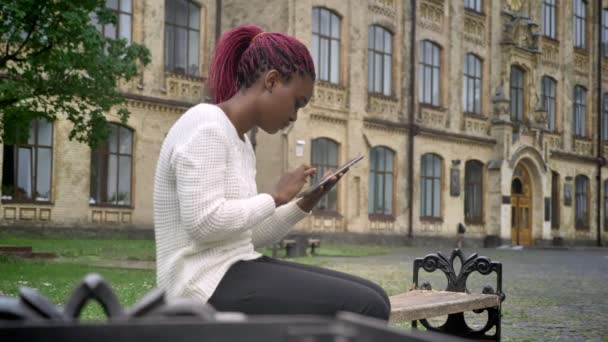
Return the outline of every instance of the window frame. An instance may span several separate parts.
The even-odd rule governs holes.
[[[603,125],[602,132],[603,141],[608,142],[608,92],[607,92],[603,94],[603,102],[602,104],[603,108],[602,113],[603,117],[602,124]]]
[[[134,189],[133,185],[134,163],[135,130],[125,125],[113,122],[107,124],[116,127],[116,152],[110,152],[109,143],[109,139],[103,142],[104,146],[98,146],[96,150],[91,150],[89,205],[95,207],[134,208]],[[130,157],[129,190],[129,203],[125,204],[111,203],[109,197],[110,193],[107,193],[108,183],[108,179],[110,176],[109,163],[110,155],[116,155],[116,196],[120,195],[120,157]],[[131,135],[131,139],[130,154],[120,152],[120,129],[126,129]],[[94,190],[96,183],[94,177],[94,167],[93,160],[95,159],[102,163],[101,168],[105,168],[104,173],[100,177],[101,181],[96,193]],[[96,200],[92,204],[91,200]],[[99,201],[96,197],[100,197]],[[117,197],[116,202],[119,201]]]
[[[557,121],[557,81],[553,78],[549,76],[545,75],[541,78],[541,96],[543,107],[547,111],[548,117],[548,130],[552,132],[556,132],[558,128]],[[551,88],[551,85],[553,94],[547,94],[547,88]],[[552,101],[551,106],[547,105],[549,101]]]
[[[476,13],[483,14],[483,0],[465,0],[464,2],[464,6],[465,10],[467,10],[472,11]]]
[[[33,144],[30,144],[29,137],[27,143],[18,143],[10,145],[4,145],[4,149],[13,148],[13,191],[10,198],[4,199],[5,194],[3,190],[1,193],[2,197],[1,202],[6,203],[53,204],[53,178],[54,156],[54,122],[47,120],[50,125],[50,133],[51,145],[42,145],[39,143],[40,121],[45,118],[38,118],[31,121],[30,132],[34,132],[34,137]],[[19,173],[19,148],[26,148],[30,150],[30,166],[31,170],[32,194],[31,198],[22,198],[18,195]],[[50,150],[49,181],[49,193],[48,200],[37,200],[38,172],[38,164],[39,156],[37,150],[39,149]],[[3,174],[2,187],[4,187],[5,178]]]
[[[574,89],[573,114],[573,134],[575,138],[587,138],[587,89],[583,86],[579,85],[575,85]],[[582,120],[580,117],[582,114]]]
[[[465,223],[474,224],[483,224],[484,222],[484,168],[484,164],[478,160],[470,160],[465,163],[465,192],[464,196],[465,206]],[[471,212],[471,204],[469,200],[471,195],[474,195],[475,187],[478,192],[479,196],[478,200],[479,208],[473,208],[473,212]],[[478,168],[479,174],[478,178],[473,174],[473,170],[470,169],[474,168]],[[473,199],[473,204],[475,203],[475,199]]]
[[[589,178],[584,175],[577,175],[575,178],[575,213],[574,217],[576,229],[583,229],[588,230],[590,227],[590,218],[591,212],[590,203],[591,205],[590,196],[590,185]],[[580,217],[586,220],[585,222],[580,222],[579,217],[579,214],[584,216],[585,212],[581,213],[578,211],[582,208],[583,204],[584,204],[586,211],[586,215],[584,217]],[[580,182],[585,182],[579,186]],[[584,203],[580,203],[584,199]]]
[[[179,0],[165,0],[165,12],[163,32],[164,38],[163,47],[164,71],[172,73],[197,78],[201,78],[201,7],[197,2],[190,0],[183,0],[187,4],[186,23],[178,23],[176,5]],[[178,39],[176,39],[178,29],[185,30],[186,34],[185,42],[186,50],[184,53],[185,61],[185,68],[182,72],[176,65],[177,50]],[[190,56],[190,35],[194,32],[198,35],[197,48],[197,54],[198,56],[196,72],[194,74],[189,72]],[[193,6],[198,12],[198,28],[194,28],[190,27],[190,13]],[[173,6],[173,15],[172,22],[168,20],[168,6]],[[172,33],[172,40],[170,43],[166,33],[170,29]],[[172,47],[170,52],[167,51],[167,44],[172,43]],[[170,54],[170,58],[166,57]]]
[[[342,17],[335,11],[323,6],[317,6],[312,8],[312,31],[311,53],[317,74],[317,80],[323,82],[340,85],[342,74],[341,70],[342,58],[342,44]],[[322,42],[328,41],[327,64],[327,79],[322,72],[321,50]],[[329,16],[328,35],[323,33],[321,20],[323,12],[327,12]],[[332,31],[332,24],[334,19],[338,21],[337,29],[338,29],[337,37],[334,37]],[[332,65],[332,52],[337,53],[337,65]],[[333,68],[336,68],[337,72],[336,80],[332,80],[332,74]],[[336,42],[337,48],[337,52],[332,49],[332,42]],[[318,18],[316,22],[317,24],[315,28],[315,14]],[[315,44],[315,36],[317,38],[318,48]]]
[[[368,93],[376,95],[391,97],[393,96],[393,81],[392,77],[394,41],[394,36],[392,32],[381,25],[373,24],[368,27]],[[377,76],[375,66],[375,62],[379,55],[380,57],[381,72],[380,83],[380,90],[375,88]],[[376,49],[376,30],[381,30],[380,34],[382,35],[381,50]],[[384,64],[388,57],[389,64],[388,67],[388,78],[389,82],[388,87],[388,92],[385,88],[386,82],[385,78],[387,66]],[[387,38],[387,34],[390,42],[390,51],[387,51],[385,44]]]
[[[543,36],[550,39],[557,40],[558,38],[558,34],[557,30],[558,26],[557,22],[558,20],[558,12],[556,0],[543,0],[541,7],[541,14],[542,32]],[[549,29],[547,29],[547,20],[549,23]]]
[[[426,153],[421,156],[420,189],[420,219],[424,221],[433,221],[442,220],[443,216],[443,186],[444,170],[443,159],[440,155],[433,153]],[[426,197],[427,192],[426,185],[428,181],[430,181],[431,187],[431,202],[430,215],[425,203],[429,200]],[[430,168],[425,164],[428,157],[432,157],[431,173],[425,172]],[[437,208],[437,213],[435,213],[435,203],[436,201],[435,196],[437,190],[439,208]],[[439,176],[435,175],[435,163],[439,162]]]
[[[515,122],[523,122],[526,117],[526,93],[525,89],[526,83],[526,71],[521,67],[517,65],[511,65],[509,85],[510,90],[509,95],[511,103],[511,120]],[[521,75],[521,85],[517,84],[514,84],[513,80],[514,76],[514,71]],[[521,106],[521,112],[518,111],[514,112],[516,106],[514,106],[514,102]],[[519,96],[516,98],[514,98],[514,91]]]
[[[440,45],[430,40],[422,40],[419,45],[418,64],[419,68],[418,75],[418,100],[420,104],[435,107],[440,107],[442,104],[441,76],[442,54],[442,49]],[[429,46],[431,56],[430,57],[430,61],[427,61],[427,46]],[[430,80],[426,78],[427,71],[429,72]],[[436,97],[434,96],[436,89]],[[435,80],[435,73],[437,78]]]
[[[575,49],[587,50],[587,16],[588,4],[586,0],[574,0],[573,5],[573,44]]]
[[[379,146],[375,146],[370,149],[370,159],[368,181],[368,218],[371,220],[394,220],[395,207],[396,171],[396,153],[390,148],[386,146],[380,145]],[[381,168],[379,165],[371,165],[375,158],[371,155],[375,153],[383,153],[383,158],[384,164]],[[381,196],[378,195],[377,175],[380,175],[382,180]],[[387,184],[386,179],[391,176],[391,193],[387,195]],[[387,168],[388,155],[392,158],[392,169]],[[386,204],[387,202],[388,196],[390,196],[391,205],[389,213],[387,211]],[[369,180],[373,180],[373,196],[371,191],[372,187]],[[378,207],[378,201],[382,198],[382,206]],[[378,158],[376,157],[376,164],[378,164]],[[374,201],[369,201],[371,197]]]
[[[318,169],[311,182],[314,184],[321,180],[326,171],[330,170],[335,171],[338,167],[340,156],[340,144],[336,141],[327,137],[319,137],[311,140],[311,166]],[[335,184],[337,185],[327,194],[321,198],[321,199],[313,209],[313,214],[318,214],[339,213],[339,203],[338,188],[339,184]],[[330,164],[329,157],[330,154],[328,149],[324,150],[322,153],[321,159],[326,158],[319,164],[315,159],[315,145],[320,143],[330,144],[336,148],[335,153],[336,157],[335,164]],[[331,208],[328,204],[327,208],[320,208],[320,205],[326,202],[330,202],[330,192],[334,192],[336,197],[334,204],[335,208]]]
[[[483,62],[480,57],[473,53],[466,53],[463,68],[463,93],[462,98],[463,102],[462,104],[464,113],[471,114],[478,116],[482,116],[483,76]],[[473,110],[470,110],[468,103],[469,97],[472,97]],[[471,62],[473,65],[474,72],[471,74],[470,66]],[[472,89],[470,89],[470,83],[472,83]],[[475,101],[477,95],[478,102]]]

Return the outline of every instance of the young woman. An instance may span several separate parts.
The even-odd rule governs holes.
[[[315,77],[313,61],[306,47],[295,38],[282,33],[266,32],[255,26],[240,26],[224,34],[218,42],[209,75],[209,87],[217,105],[200,104],[190,109],[174,124],[163,143],[156,171],[154,194],[154,211],[157,257],[157,285],[166,290],[169,297],[191,297],[210,304],[220,311],[236,311],[248,314],[308,314],[333,315],[339,311],[348,311],[387,320],[390,313],[390,304],[386,293],[377,285],[364,279],[326,269],[287,262],[263,256],[254,249],[278,241],[287,234],[291,227],[307,215],[318,201],[336,184],[340,175],[323,188],[298,200],[293,200],[316,169],[304,165],[282,176],[271,194],[258,194],[255,179],[255,155],[246,133],[256,126],[272,135],[296,120],[298,110],[306,105],[312,96]]]

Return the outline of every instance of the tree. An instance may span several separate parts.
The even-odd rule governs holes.
[[[94,146],[108,136],[108,126],[104,115],[113,107],[124,102],[124,97],[118,88],[118,82],[122,80],[129,81],[139,74],[142,67],[150,62],[150,51],[142,45],[128,42],[124,39],[109,38],[100,33],[96,25],[117,24],[117,17],[113,11],[107,8],[105,0],[1,0],[0,5],[0,134],[6,144],[27,141],[29,125],[36,117],[51,120],[64,117],[74,125],[68,138]],[[119,108],[117,112],[123,124],[127,121],[130,112],[125,108]]]

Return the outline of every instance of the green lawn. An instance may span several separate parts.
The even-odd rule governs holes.
[[[18,293],[18,288],[24,286],[36,289],[55,304],[62,305],[66,303],[68,297],[80,281],[89,273],[100,273],[110,285],[124,307],[130,307],[146,293],[155,286],[155,272],[151,270],[131,270],[112,268],[104,268],[77,264],[48,261],[27,260],[16,258],[0,256],[0,293],[15,297]],[[104,316],[101,307],[97,304],[87,306],[82,315],[83,319],[102,319]]]

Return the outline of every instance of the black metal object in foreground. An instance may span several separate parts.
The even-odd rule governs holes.
[[[449,259],[440,252],[415,259],[413,267],[413,278],[416,289],[431,290],[431,285],[427,281],[419,287],[419,269],[423,268],[426,272],[433,272],[438,269],[446,275],[448,283],[446,291],[470,293],[466,286],[467,279],[471,273],[476,272],[486,276],[495,271],[497,278],[497,288],[496,293],[491,286],[487,285],[482,290],[482,294],[495,294],[499,296],[502,302],[505,298],[502,288],[502,265],[498,262],[493,262],[487,257],[479,256],[475,253],[466,258],[461,250],[454,249]],[[419,320],[425,328],[431,331],[440,332],[462,337],[479,339],[496,340],[501,340],[501,306],[474,311],[477,315],[487,310],[488,316],[486,324],[482,329],[476,330],[469,327],[464,317],[464,313],[450,314],[444,324],[438,327],[432,327],[426,319]],[[454,261],[456,257],[460,259],[461,266],[458,275],[454,268]],[[496,332],[491,335],[487,333],[494,327]],[[417,321],[412,321],[412,327],[417,327]]]
[[[184,299],[167,302],[162,291],[154,289],[130,309],[124,310],[109,285],[98,274],[91,274],[79,285],[63,308],[56,307],[34,289],[22,288],[18,298],[0,297],[0,341],[62,341],[110,342],[203,341],[263,341],[352,342],[375,341],[391,342],[456,341],[453,337],[428,333],[415,332],[409,333],[387,327],[384,322],[350,313],[340,313],[335,317],[309,316],[248,316],[238,313],[217,313],[211,306]],[[108,322],[79,322],[81,311],[90,300],[95,300],[101,305],[108,318]]]

